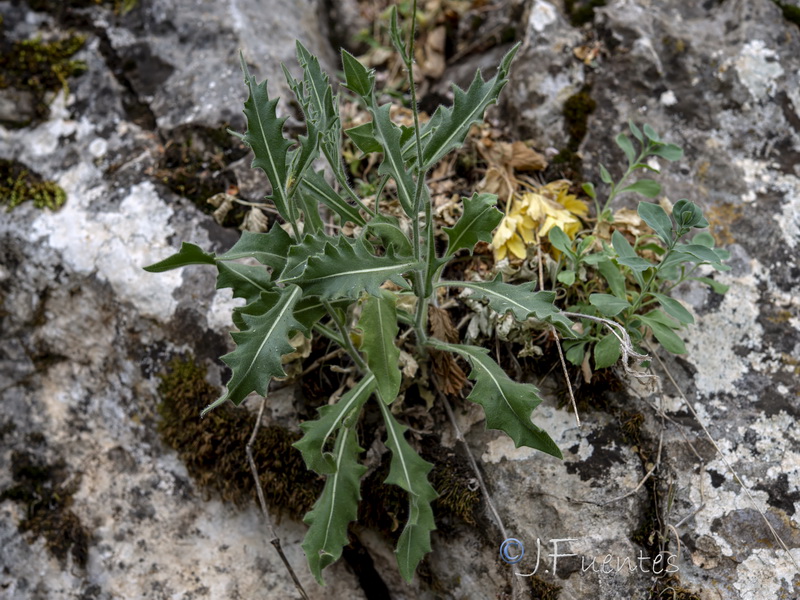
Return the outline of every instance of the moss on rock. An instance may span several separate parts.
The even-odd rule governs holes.
[[[27,96],[30,100],[30,107],[19,106],[19,114],[9,119],[7,114],[2,120],[4,124],[18,127],[27,125],[33,121],[46,119],[49,114],[48,98],[50,94],[61,89],[68,91],[68,79],[86,72],[87,66],[84,61],[72,59],[72,56],[82,48],[86,39],[83,35],[73,35],[52,41],[43,41],[40,37],[28,40],[7,41],[4,35],[0,34],[0,90],[14,90],[22,98]]]
[[[19,161],[13,160],[0,159],[0,204],[5,204],[8,211],[27,201],[31,201],[37,209],[43,209],[58,210],[66,200],[66,192],[54,182],[45,180],[38,174]]]

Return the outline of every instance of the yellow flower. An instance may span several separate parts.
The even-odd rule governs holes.
[[[574,195],[569,193],[570,182],[566,180],[559,180],[538,188],[536,192],[527,192],[515,197],[508,213],[493,236],[492,245],[496,261],[503,260],[509,253],[518,258],[523,259],[527,256],[526,245],[537,243],[541,237],[546,235],[557,225],[572,239],[581,230],[582,225],[577,216],[585,216],[588,212],[588,206]]]
[[[509,251],[518,258],[522,259],[526,257],[526,248],[525,244],[516,231],[520,218],[512,215],[508,215],[502,220],[500,225],[494,235],[492,241],[495,261],[499,261],[506,257]]]

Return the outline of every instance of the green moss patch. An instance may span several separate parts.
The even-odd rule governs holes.
[[[225,500],[242,506],[254,499],[254,483],[244,450],[254,427],[255,417],[248,411],[222,405],[201,420],[200,411],[218,398],[218,390],[205,381],[206,370],[189,358],[177,358],[170,362],[167,372],[161,376],[160,392],[162,399],[159,410],[162,420],[159,426],[162,439],[177,451],[190,474],[201,487],[217,493]],[[322,488],[322,479],[305,467],[301,454],[291,446],[301,435],[279,427],[260,427],[253,452],[268,505],[274,509],[283,509],[298,521],[311,508]]]
[[[46,119],[49,114],[48,95],[60,89],[68,91],[68,79],[86,71],[87,67],[84,61],[71,59],[73,55],[84,46],[86,37],[79,35],[72,35],[59,40],[45,42],[38,38],[27,40],[9,42],[0,34],[0,90],[14,89],[19,98],[30,99],[30,107],[21,108],[19,117],[3,123],[12,126],[24,126],[33,121]]]
[[[66,199],[66,194],[63,189],[54,182],[45,180],[35,172],[19,161],[13,160],[0,159],[0,204],[5,204],[8,211],[27,201],[33,202],[34,206],[39,209],[47,208],[53,210],[59,209],[64,203]]]
[[[43,464],[31,453],[14,451],[11,460],[11,469],[14,485],[0,493],[0,500],[11,500],[26,506],[26,516],[19,526],[20,532],[32,532],[36,538],[43,537],[50,552],[64,563],[70,553],[76,566],[84,569],[87,563],[90,533],[83,525],[77,515],[70,509],[73,494],[77,490],[78,480],[73,477],[68,485],[68,474],[63,463]]]

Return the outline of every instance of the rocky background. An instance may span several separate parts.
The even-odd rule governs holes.
[[[715,277],[731,289],[723,296],[699,285],[679,290],[698,320],[686,335],[688,355],[662,358],[681,392],[664,373],[647,387],[613,378],[582,393],[582,428],[558,401],[563,380],[544,379],[550,400],[537,410],[539,422],[565,451],[564,462],[514,446],[464,407],[458,414],[509,534],[525,542],[527,557],[513,568],[497,557],[502,538],[473,485],[462,451],[447,433],[437,456],[440,531],[434,535],[433,550],[411,585],[402,582],[394,563],[380,491],[371,492],[345,558],[326,572],[327,587],[319,588],[303,564],[301,515],[320,484],[292,468],[297,419],[314,413],[302,400],[314,390],[287,387],[277,392],[259,452],[266,466],[265,482],[285,550],[312,598],[457,598],[728,599],[797,598],[800,593],[800,434],[797,425],[800,376],[800,4],[795,0],[528,0],[442,3],[445,37],[429,42],[441,59],[428,67],[423,105],[447,99],[449,81],[466,83],[477,65],[490,69],[514,40],[524,42],[495,118],[510,140],[530,139],[552,159],[549,174],[598,181],[597,164],[620,165],[623,154],[610,142],[630,118],[645,123],[687,151],[683,160],[664,167],[660,180],[669,199],[689,198],[703,207],[719,244],[732,252],[731,271]],[[375,4],[310,0],[139,0],[47,2],[0,2],[2,59],[0,89],[0,204],[17,207],[0,215],[0,556],[0,598],[111,598],[292,598],[295,590],[267,539],[239,453],[253,420],[245,410],[224,412],[202,424],[181,400],[203,403],[225,376],[217,357],[227,351],[231,297],[215,292],[213,275],[198,268],[152,276],[141,270],[186,240],[220,252],[236,240],[236,210],[217,223],[204,199],[228,190],[257,201],[260,183],[249,171],[248,153],[224,129],[243,129],[239,48],[276,95],[287,96],[280,61],[294,69],[294,39],[300,39],[333,74],[339,44],[363,53],[354,33],[373,24]],[[617,559],[652,556],[671,552],[676,570],[646,562],[617,571]],[[552,568],[553,539],[562,539],[558,553],[572,553]],[[536,568],[537,538],[542,556],[536,576],[513,579]]]

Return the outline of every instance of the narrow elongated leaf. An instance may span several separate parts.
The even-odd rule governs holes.
[[[683,149],[677,145],[671,144],[662,144],[650,150],[650,153],[654,155],[659,156],[671,162],[676,161],[681,159],[683,155]]]
[[[635,192],[649,198],[653,198],[659,194],[661,190],[661,185],[656,181],[648,179],[641,179],[621,190],[618,193]]]
[[[673,317],[683,324],[689,324],[694,323],[694,318],[690,312],[678,301],[666,295],[655,293],[651,293],[659,302],[664,309],[666,313]]]
[[[264,396],[267,392],[271,378],[286,376],[280,361],[282,356],[295,350],[288,342],[292,332],[297,331],[307,332],[302,324],[293,317],[293,309],[302,296],[301,288],[293,285],[289,285],[282,289],[262,293],[256,306],[251,307],[252,312],[239,315],[247,325],[246,330],[230,334],[238,346],[234,351],[223,356],[222,361],[232,368],[232,376],[223,395],[203,411],[203,415],[229,399],[236,405],[241,403],[247,395],[254,391]]]
[[[625,277],[620,271],[620,269],[609,260],[603,260],[596,265],[600,273],[605,279],[612,293],[619,298],[626,299]]]
[[[399,539],[396,554],[401,575],[410,582],[418,564],[427,553],[431,551],[430,533],[436,528],[431,503],[438,495],[427,479],[433,465],[422,459],[404,438],[406,427],[399,424],[387,407],[380,403],[387,431],[386,445],[392,452],[390,471],[384,483],[398,485],[409,494],[409,515],[407,523]]]
[[[362,344],[361,348],[365,354],[369,368],[377,380],[378,391],[381,398],[386,404],[392,403],[398,395],[402,377],[399,365],[400,350],[395,344],[395,339],[399,332],[396,309],[396,300],[394,295],[388,292],[384,292],[377,296],[369,295],[363,304],[358,326],[362,331]]]
[[[286,188],[288,172],[287,165],[287,153],[292,143],[283,137],[282,129],[286,118],[278,118],[276,112],[277,98],[269,99],[266,80],[260,84],[250,74],[241,52],[240,60],[246,84],[249,90],[249,96],[244,105],[244,111],[247,121],[247,130],[242,140],[255,152],[251,167],[263,169],[272,185],[272,199],[278,212],[284,219],[288,219],[290,215]]]
[[[390,104],[386,104],[376,109],[371,109],[373,116],[373,124],[375,137],[380,144],[384,153],[384,159],[378,171],[382,175],[390,175],[396,183],[398,199],[405,213],[411,218],[416,219],[417,217],[414,213],[414,182],[405,166],[402,154],[401,129],[390,120]]]
[[[637,273],[642,272],[654,266],[654,265],[642,258],[637,256],[638,257],[620,257],[617,259],[619,264],[627,266]]]
[[[730,270],[730,266],[724,265],[720,262],[720,257],[716,254],[714,250],[698,244],[680,244],[676,246],[676,250],[690,255],[701,261],[711,263],[717,270],[724,271]]]
[[[674,332],[671,328],[658,321],[651,317],[644,315],[638,317],[652,330],[655,337],[664,348],[670,352],[676,354],[686,354],[686,349],[685,344]]]
[[[634,149],[633,145],[630,139],[624,133],[620,133],[615,139],[618,146],[622,149],[626,156],[629,166],[633,165],[636,159],[636,153]]]
[[[635,124],[632,120],[628,121],[629,128],[632,134],[639,142],[643,142],[644,138],[639,128]]]
[[[374,86],[375,78],[374,72],[363,65],[351,54],[346,49],[341,50],[342,61],[345,77],[345,86],[360,96],[365,97],[370,95]]]
[[[599,293],[590,294],[589,300],[592,305],[598,308],[601,313],[606,316],[616,316],[625,309],[630,308],[630,304],[625,300],[613,295]]]
[[[335,191],[325,179],[321,171],[317,172],[308,172],[303,180],[300,193],[309,195],[317,202],[325,205],[341,217],[343,222],[349,221],[360,226],[364,225],[365,221],[359,212],[357,207],[350,204]]]
[[[357,519],[358,505],[360,498],[360,481],[367,468],[358,463],[358,455],[362,450],[358,444],[355,432],[349,428],[343,428],[338,435],[333,454],[335,472],[327,476],[323,491],[311,510],[304,518],[304,522],[310,526],[302,544],[311,571],[319,583],[323,583],[322,570],[337,560],[341,556],[343,547],[348,544],[348,527],[350,522]]]
[[[652,128],[649,124],[644,124],[643,129],[645,136],[654,142],[660,142],[660,137]]]
[[[618,262],[624,265],[623,260],[628,261],[632,261],[636,268],[633,268],[633,275],[640,287],[644,286],[644,279],[640,272],[649,267],[640,268],[643,266],[639,261],[645,260],[639,258],[636,252],[624,236],[619,231],[615,231],[612,235],[612,244],[614,248],[619,256]]]
[[[335,435],[349,415],[358,413],[377,385],[374,374],[369,374],[354,387],[339,399],[335,405],[324,406],[318,409],[319,416],[318,420],[302,422],[300,427],[304,433],[303,437],[292,445],[301,452],[307,467],[320,475],[336,473],[335,457],[325,450],[328,440],[333,440]]]
[[[322,254],[312,256],[308,258],[307,265],[301,276],[290,280],[302,286],[307,296],[319,296],[324,299],[347,298],[357,299],[364,291],[378,296],[380,287],[387,280],[399,281],[402,273],[418,267],[418,263],[409,258],[398,257],[391,253],[380,256],[372,254],[361,239],[352,242],[345,238],[341,238],[336,245],[327,242]]]
[[[547,433],[531,422],[531,413],[542,401],[535,386],[516,382],[510,379],[499,365],[490,358],[488,349],[468,345],[446,344],[430,338],[429,345],[437,349],[457,353],[470,362],[472,370],[468,377],[476,382],[468,399],[484,407],[487,427],[504,431],[512,438],[516,447],[525,446],[540,450],[555,457],[562,458],[561,451]]]
[[[663,208],[657,204],[646,202],[640,202],[638,206],[638,214],[644,220],[646,224],[652,228],[665,243],[670,244],[673,238],[672,227],[672,221]]]
[[[607,184],[612,184],[613,180],[610,174],[604,165],[600,164],[599,166],[600,176],[602,181]]]
[[[214,255],[205,252],[195,244],[183,242],[180,251],[163,260],[143,268],[150,273],[159,273],[194,264],[216,264],[216,259]]]
[[[292,243],[291,237],[276,223],[268,233],[259,233],[243,231],[240,238],[229,251],[219,256],[218,260],[227,261],[248,258],[252,258],[265,265],[270,266],[277,274],[284,268],[288,251]]]
[[[264,266],[255,266],[233,263],[219,262],[218,266],[217,289],[232,288],[234,297],[245,298],[249,304],[257,300],[261,293],[271,291],[275,286],[271,279],[269,274]]]
[[[441,106],[434,113],[438,125],[425,144],[423,150],[423,170],[427,169],[455,148],[461,147],[472,125],[483,121],[485,109],[496,101],[506,83],[511,63],[520,45],[516,44],[503,58],[494,77],[485,83],[480,72],[477,72],[467,92],[453,84],[454,104],[449,109]]]
[[[555,298],[555,292],[547,291],[537,291],[535,282],[528,282],[516,285],[503,283],[499,275],[495,280],[488,282],[474,282],[466,281],[452,282],[444,281],[439,283],[440,286],[455,287],[465,287],[473,291],[474,296],[486,299],[492,309],[501,314],[511,311],[517,321],[524,321],[531,317],[560,325],[560,329],[571,334],[572,323],[553,305]]]
[[[452,255],[462,248],[468,249],[471,255],[475,244],[479,241],[491,242],[492,232],[503,218],[503,213],[496,208],[497,196],[493,194],[476,193],[470,198],[463,198],[464,212],[454,227],[444,227],[443,230],[449,238],[447,256]]]
[[[725,294],[728,290],[729,286],[716,281],[710,278],[704,277],[695,277],[690,279],[696,280],[704,283],[708,285],[712,288],[715,293],[721,294]]]

